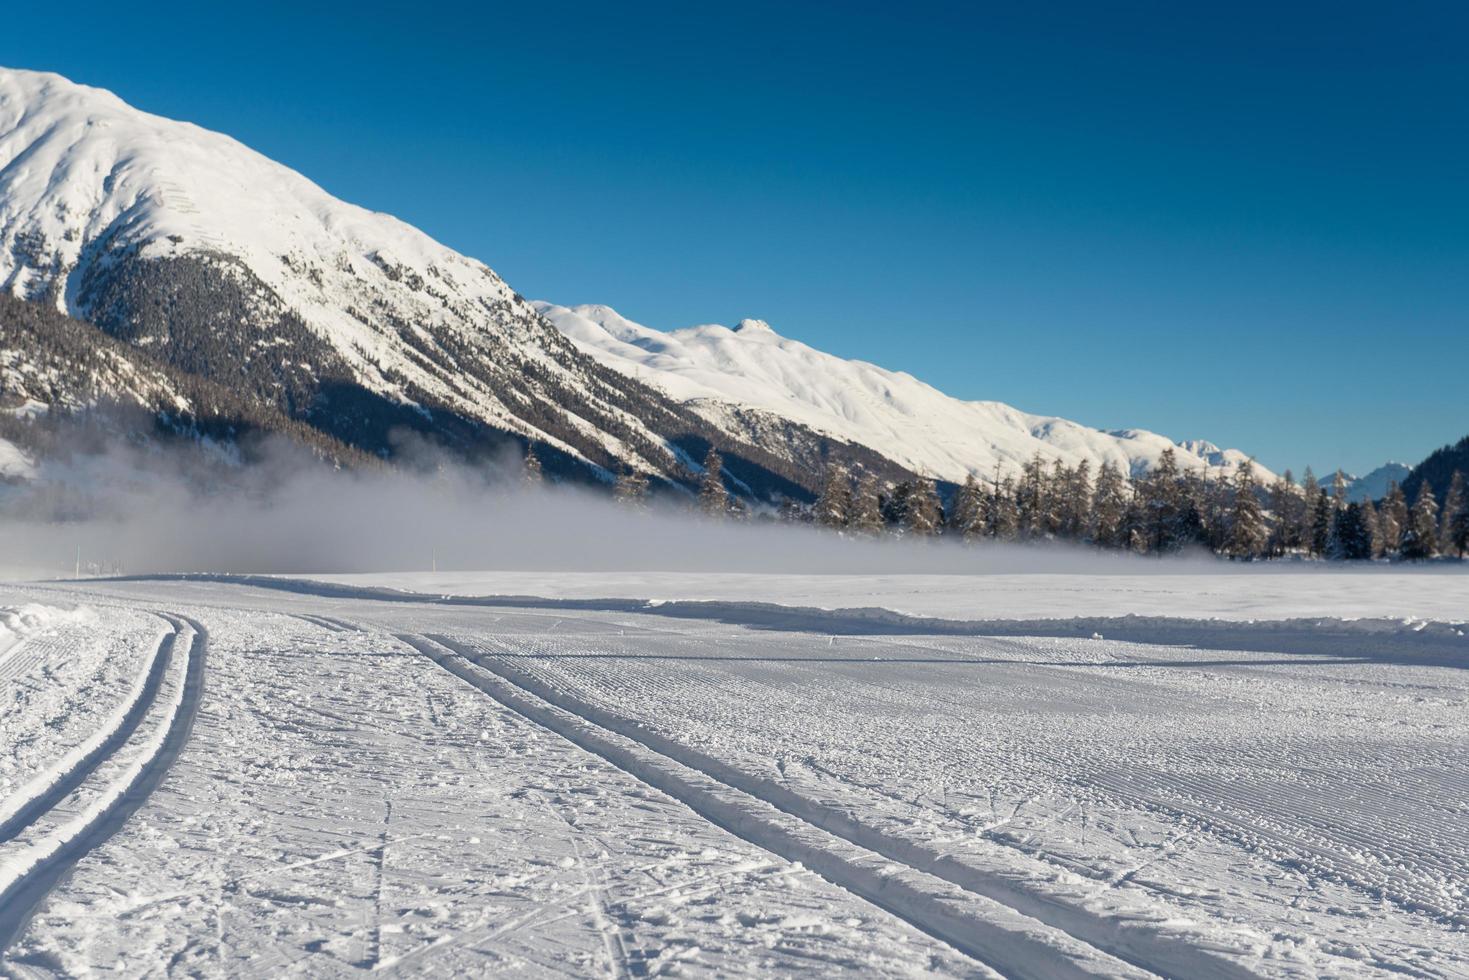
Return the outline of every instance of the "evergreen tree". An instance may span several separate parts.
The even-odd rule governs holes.
[[[922,479],[912,486],[904,516],[903,527],[907,533],[917,536],[929,536],[939,534],[942,529],[944,517],[942,504],[932,480]]]
[[[1103,547],[1122,547],[1127,544],[1125,526],[1129,500],[1128,483],[1119,468],[1109,461],[1103,464],[1099,472],[1093,496],[1090,523],[1090,536],[1094,543]]]
[[[1148,550],[1158,554],[1174,551],[1178,544],[1178,522],[1181,511],[1181,499],[1179,473],[1174,450],[1171,446],[1161,454],[1158,463],[1145,475],[1140,487],[1144,526]]]
[[[1014,477],[1007,476],[995,484],[993,507],[994,535],[998,540],[1011,541],[1016,539],[1020,533],[1021,519],[1019,504],[1019,490]]]
[[[1392,556],[1398,548],[1401,537],[1408,523],[1408,511],[1405,497],[1401,488],[1395,481],[1391,481],[1379,511],[1379,531],[1382,543],[1382,555]]]
[[[699,494],[700,509],[707,515],[715,517],[724,517],[728,510],[729,496],[722,479],[722,457],[711,445],[704,461],[704,473],[700,483]]]
[[[1322,496],[1321,489],[1312,469],[1308,466],[1305,471],[1301,492],[1300,504],[1295,512],[1296,525],[1292,535],[1300,548],[1310,555],[1314,554],[1315,530],[1318,520],[1317,512]]]
[[[881,501],[879,485],[876,477],[870,473],[863,476],[854,495],[849,525],[856,532],[871,536],[881,534],[885,528],[881,510]]]
[[[526,484],[533,486],[541,484],[544,479],[541,463],[535,451],[534,443],[528,443],[523,460],[523,479]]]
[[[949,524],[951,531],[967,542],[975,540],[985,533],[984,514],[984,492],[971,472],[955,494]]]
[[[1072,540],[1082,540],[1090,538],[1090,519],[1093,501],[1093,491],[1089,460],[1082,459],[1076,467],[1065,474],[1065,488],[1061,495],[1059,535]]]
[[[1462,471],[1455,471],[1450,481],[1442,512],[1442,525],[1440,533],[1441,548],[1445,554],[1452,552],[1461,559],[1469,548],[1469,497],[1466,493],[1464,475]]]
[[[1316,498],[1310,509],[1312,521],[1310,544],[1310,553],[1314,556],[1321,557],[1326,555],[1330,542],[1331,528],[1335,512],[1334,507],[1324,488],[1318,488]]]
[[[1425,480],[1420,485],[1420,489],[1400,538],[1399,553],[1404,560],[1425,560],[1433,557],[1437,552],[1438,506],[1430,484]]]
[[[790,498],[783,498],[779,507],[779,518],[782,523],[793,524],[807,523],[810,516],[809,510],[800,501]]]
[[[1261,553],[1266,538],[1266,530],[1254,480],[1252,463],[1247,460],[1236,471],[1233,489],[1233,507],[1227,544],[1227,552],[1231,557],[1239,559],[1253,559]]]
[[[1339,469],[1333,474],[1332,503],[1337,511],[1343,511],[1349,502],[1348,498],[1347,479],[1343,470]]]
[[[828,468],[827,476],[821,492],[814,506],[814,521],[821,526],[834,529],[842,529],[849,525],[853,505],[851,481],[845,468],[838,463],[833,463]]]
[[[1336,560],[1363,560],[1372,558],[1373,545],[1371,531],[1365,520],[1363,505],[1351,501],[1339,513],[1333,525],[1333,532],[1329,557]]]
[[[1017,494],[1017,504],[1019,516],[1019,531],[1021,536],[1029,538],[1040,537],[1046,533],[1047,483],[1044,461],[1038,453],[1023,466]]]
[[[1299,490],[1294,484],[1291,472],[1288,468],[1272,485],[1269,496],[1270,507],[1274,520],[1269,542],[1269,551],[1272,556],[1279,557],[1300,545],[1295,533],[1300,523],[1294,512],[1300,502]]]
[[[648,477],[644,474],[635,470],[628,470],[617,477],[614,487],[614,499],[623,504],[639,508],[644,506],[649,487]]]
[[[1387,549],[1382,537],[1381,525],[1376,507],[1371,500],[1367,499],[1360,504],[1363,527],[1368,537],[1369,551],[1367,557],[1375,559],[1382,556]]]

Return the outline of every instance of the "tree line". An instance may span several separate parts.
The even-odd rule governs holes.
[[[944,500],[934,480],[914,478],[887,485],[870,473],[855,475],[839,464],[829,465],[819,497],[810,506],[788,500],[780,509],[780,519],[862,536],[949,537],[968,542],[1058,540],[1143,554],[1166,554],[1201,549],[1243,560],[1295,556],[1341,560],[1461,558],[1469,551],[1469,498],[1463,472],[1454,472],[1442,506],[1425,480],[1410,504],[1399,485],[1392,483],[1381,502],[1350,500],[1345,475],[1339,470],[1326,485],[1309,470],[1298,484],[1289,470],[1265,486],[1257,480],[1253,465],[1246,461],[1227,476],[1182,469],[1172,448],[1152,468],[1134,477],[1108,462],[1095,471],[1086,459],[1073,466],[1035,456],[1016,474],[996,474],[982,483],[973,473]],[[718,452],[709,450],[697,502],[705,515],[728,517],[739,501],[725,489]],[[646,478],[624,473],[614,489],[617,499],[637,503],[647,491]]]

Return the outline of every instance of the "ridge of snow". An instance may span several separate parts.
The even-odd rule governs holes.
[[[1200,440],[1178,442],[1144,429],[1101,431],[1066,419],[1030,414],[1000,402],[956,400],[911,375],[858,360],[846,360],[782,336],[762,320],[743,320],[733,329],[713,323],[665,332],[630,321],[608,306],[595,304],[568,307],[538,300],[533,305],[574,343],[605,365],[659,386],[672,397],[716,420],[729,404],[765,411],[872,449],[914,471],[951,481],[1015,472],[1036,454],[1073,465],[1084,459],[1097,466],[1107,461],[1134,475],[1155,464],[1165,449],[1174,448],[1181,469],[1231,473],[1248,455]],[[1256,466],[1258,479],[1271,480],[1275,474]]]

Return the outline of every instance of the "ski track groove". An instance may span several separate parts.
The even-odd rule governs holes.
[[[17,799],[6,801],[11,814],[0,821],[0,845],[13,840],[73,792],[132,736],[157,700],[178,634],[175,629],[161,637],[142,674],[141,682],[134,686],[124,709],[113,724],[110,719],[103,724],[111,727],[96,732],[89,741],[95,742],[82,756],[55,776],[50,784],[39,787],[22,802]],[[29,786],[21,786],[17,792],[25,795]]]
[[[922,844],[892,837],[837,810],[801,796],[778,783],[748,773],[611,712],[589,705],[537,678],[530,677],[490,654],[437,633],[426,636],[511,685],[595,726],[624,737],[731,788],[740,791],[845,842],[1009,908],[1116,959],[1153,974],[1196,978],[1211,977],[1243,980],[1257,975],[1231,958],[1185,944],[1167,934],[1144,925],[1126,925],[1081,908],[1027,892],[1023,887],[934,851]]]
[[[177,650],[176,640],[185,625],[193,631],[182,680],[182,689],[158,748],[146,759],[127,785],[80,829],[41,860],[21,874],[0,897],[0,956],[24,933],[31,919],[55,887],[84,856],[113,837],[161,784],[190,738],[203,694],[208,632],[198,621],[178,614],[162,614],[175,628],[166,640],[169,656],[155,658],[159,661],[171,661]],[[127,742],[123,738],[88,769],[89,774]],[[32,824],[44,814],[36,813],[25,826]],[[85,782],[85,776],[72,785],[73,791]],[[159,693],[155,690],[150,700],[151,705]]]
[[[712,824],[761,849],[800,864],[836,886],[897,917],[969,958],[981,973],[1016,977],[1053,978],[1108,976],[1149,976],[1157,974],[1004,904],[954,885],[902,860],[891,858],[851,841],[695,765],[689,765],[645,743],[638,735],[618,732],[505,677],[448,638],[438,635],[395,634],[397,638],[504,706],[689,807]],[[975,901],[990,904],[1007,921],[1002,924],[961,906]],[[1195,976],[1253,976],[1216,970],[1197,972]],[[794,817],[795,830],[785,825]],[[766,808],[781,816],[766,816]]]

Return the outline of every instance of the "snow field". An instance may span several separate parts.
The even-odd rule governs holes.
[[[0,958],[0,972],[68,976],[108,964],[124,975],[337,976],[369,970],[408,974],[651,975],[1378,976],[1455,977],[1469,973],[1469,662],[1452,627],[1384,622],[1135,620],[1130,639],[1098,635],[1093,619],[1014,619],[998,624],[821,611],[814,576],[784,612],[751,595],[718,602],[467,600],[278,581],[150,580],[33,590],[47,603],[65,595],[101,609],[176,610],[209,626],[209,675],[191,738],[128,819],[79,859]],[[1087,612],[1113,614],[1147,603],[1241,603],[1244,588],[1112,581],[1098,575]],[[1310,605],[1321,586],[1304,577],[1259,576],[1250,612]],[[567,586],[606,596],[627,583],[587,576]],[[828,582],[828,601],[879,586]],[[1057,602],[1042,589],[1017,615]],[[917,595],[928,582],[887,581]]]
[[[119,726],[130,707],[139,700],[149,664],[170,627],[165,621],[125,610],[85,606],[73,609],[27,604],[0,609],[0,827],[24,804]]]
[[[107,845],[85,858],[1,964],[43,975],[66,975],[109,962],[126,976],[172,969],[212,976],[341,975],[371,968],[409,974],[476,974],[505,970],[533,975],[695,972],[759,976],[852,971],[878,976],[963,975],[973,964],[898,920],[831,888],[811,872],[719,831],[665,796],[504,708],[389,635],[346,629],[336,617],[188,607],[211,625],[210,680],[191,744],[143,810]]]
[[[129,704],[114,726],[102,730],[100,739],[90,740],[84,751],[69,754],[49,777],[35,780],[39,791],[21,800],[0,827],[0,940],[10,940],[24,925],[24,918],[68,867],[71,849],[79,853],[104,840],[125,819],[129,794],[139,803],[138,790],[166,763],[165,750],[171,737],[181,748],[180,719],[191,689],[202,675],[202,650],[193,628],[175,620],[175,628],[150,661],[146,683],[139,690],[139,700]]]

